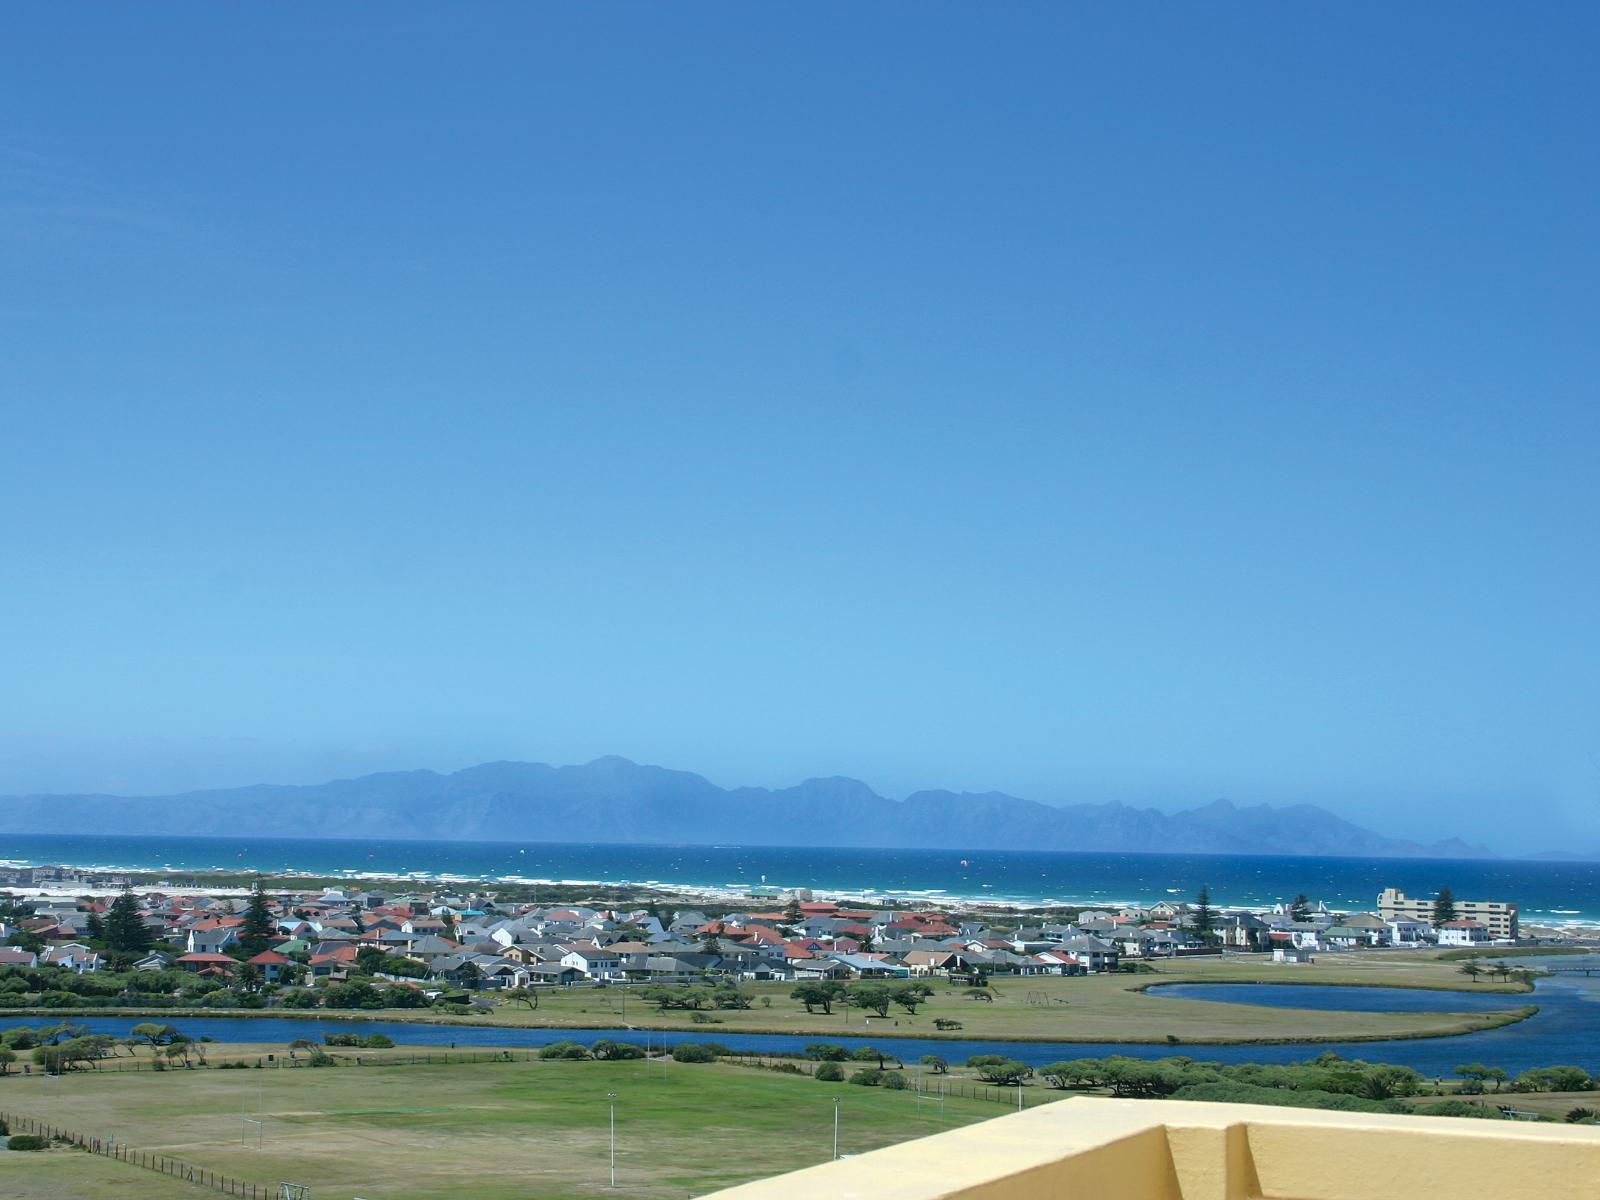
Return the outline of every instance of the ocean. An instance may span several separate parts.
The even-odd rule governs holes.
[[[1264,907],[1302,893],[1340,909],[1369,909],[1386,885],[1420,896],[1448,886],[1458,898],[1508,900],[1520,905],[1523,922],[1557,925],[1600,924],[1600,864],[1507,860],[1386,859],[1127,853],[863,849],[792,846],[653,845],[256,838],[105,837],[88,834],[32,835],[0,834],[0,861],[18,865],[60,865],[166,872],[175,877],[208,869],[267,873],[344,874],[454,880],[658,884],[738,894],[761,885],[863,897],[1100,905],[1190,898],[1204,884],[1217,905]]]

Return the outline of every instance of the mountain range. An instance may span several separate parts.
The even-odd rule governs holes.
[[[431,771],[389,772],[307,786],[261,785],[151,797],[100,795],[31,795],[0,798],[0,833],[92,833],[104,835],[253,836],[443,840],[791,845],[1393,857],[1489,857],[1490,851],[1453,838],[1427,845],[1377,834],[1313,804],[1239,807],[1224,799],[1173,814],[1116,803],[1052,806],[1000,793],[917,792],[899,801],[882,796],[860,781],[843,777],[815,778],[787,788],[723,788],[696,774],[606,756],[584,765],[563,766],[499,761],[444,774]]]

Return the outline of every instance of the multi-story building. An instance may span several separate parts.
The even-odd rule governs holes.
[[[1479,922],[1487,928],[1493,940],[1510,940],[1518,937],[1518,905],[1504,901],[1480,901],[1455,899],[1453,902],[1457,918]],[[1383,889],[1377,901],[1379,915],[1387,921],[1404,918],[1432,923],[1434,898],[1411,898],[1394,887]]]

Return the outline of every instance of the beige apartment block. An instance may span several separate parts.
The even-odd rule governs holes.
[[[1459,918],[1477,921],[1488,928],[1491,938],[1498,940],[1516,939],[1518,935],[1518,905],[1503,901],[1478,901],[1456,899],[1454,903]],[[1377,900],[1378,915],[1386,920],[1403,917],[1432,923],[1434,898],[1411,898],[1394,887],[1383,889]]]
[[[1600,1128],[1432,1117],[1378,1115],[1233,1104],[1074,1098],[850,1158],[717,1192],[709,1200],[1288,1200],[1550,1200],[1600,1196]]]

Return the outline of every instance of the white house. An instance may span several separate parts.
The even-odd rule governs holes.
[[[1438,942],[1440,946],[1466,946],[1485,945],[1492,940],[1488,927],[1482,923],[1468,919],[1460,919],[1444,923],[1438,930]]]
[[[560,960],[561,965],[575,968],[594,980],[609,980],[626,978],[621,958],[614,951],[589,943],[569,944]]]
[[[1390,929],[1393,943],[1398,946],[1411,946],[1423,944],[1429,940],[1432,933],[1432,927],[1428,922],[1407,917],[1396,917],[1387,922]]]

